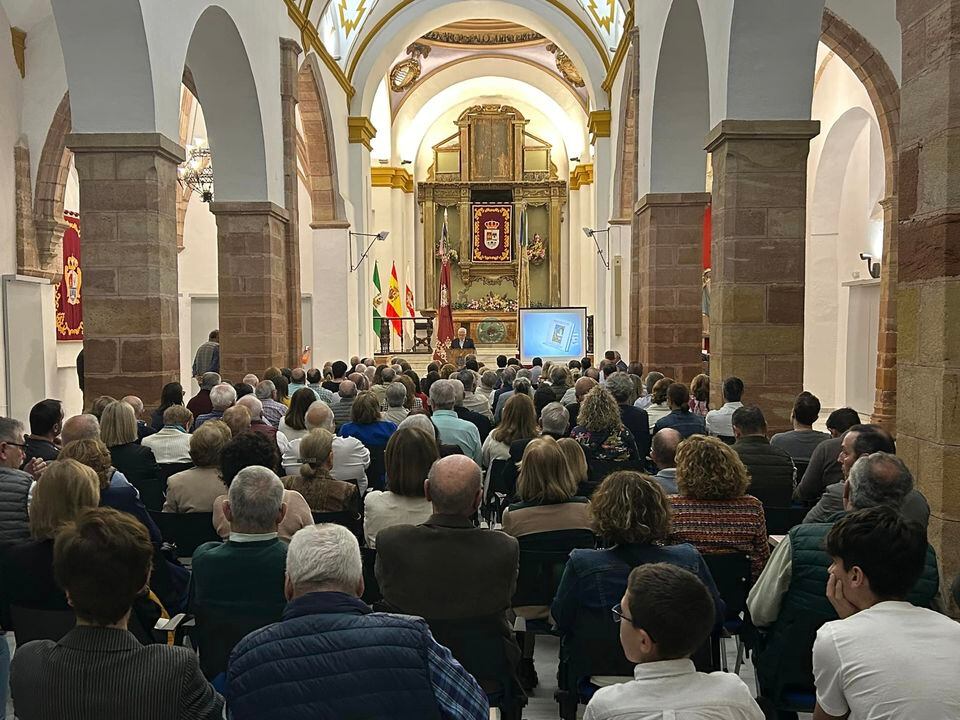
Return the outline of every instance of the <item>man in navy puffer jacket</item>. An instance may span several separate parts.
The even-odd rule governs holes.
[[[478,684],[451,655],[448,649],[437,644],[424,621],[414,617],[372,612],[359,598],[363,591],[362,566],[357,539],[347,530],[339,525],[323,524],[304,528],[295,534],[287,551],[286,592],[289,602],[281,621],[249,634],[235,647],[229,662],[226,685],[229,718],[233,720],[403,720],[486,720],[489,716],[489,703]]]

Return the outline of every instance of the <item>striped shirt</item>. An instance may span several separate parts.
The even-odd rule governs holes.
[[[672,533],[668,541],[672,544],[690,543],[703,555],[737,552],[749,555],[751,559],[752,579],[756,580],[766,563],[770,552],[763,508],[759,500],[751,495],[725,500],[702,500],[680,495],[674,495],[669,498],[672,505]]]

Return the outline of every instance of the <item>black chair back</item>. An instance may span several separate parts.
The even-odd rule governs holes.
[[[515,593],[512,602],[512,607],[533,606],[549,606],[556,594],[567,560],[572,549],[579,548],[594,548],[596,544],[595,536],[588,530],[563,530],[526,535],[518,538],[519,548],[519,571]]]
[[[340,525],[345,527],[358,537],[362,545],[363,539],[362,519],[359,514],[347,511],[338,511],[336,512],[313,512],[312,514],[315,524],[322,524],[327,523]]]
[[[207,606],[199,605],[195,606],[196,628],[189,633],[199,652],[199,660],[201,669],[207,679],[212,679],[226,670],[230,654],[237,643],[248,634],[267,625],[280,620],[284,607],[283,603],[272,607],[251,608],[239,609],[233,606]]]
[[[794,527],[802,523],[808,511],[806,507],[772,507],[764,506],[764,510],[766,521],[767,531],[769,535],[773,535],[786,534]]]
[[[47,640],[58,641],[75,626],[76,620],[74,612],[70,610],[44,610],[11,605],[10,610],[17,647],[34,640]]]
[[[165,481],[158,477],[156,478],[144,478],[136,480],[130,480],[131,484],[138,490],[141,500],[146,508],[151,511],[160,511],[165,501]]]
[[[173,475],[180,472],[194,468],[194,463],[190,462],[183,463],[166,463],[158,464],[160,471],[160,477],[165,491],[168,480]]]
[[[645,472],[645,463],[641,460],[616,461],[593,459],[588,457],[588,476],[586,481],[579,483],[578,494],[589,498],[596,489],[608,475],[618,471],[633,470]]]
[[[362,561],[364,585],[364,592],[361,599],[370,606],[382,600],[382,595],[375,572],[376,558],[376,550],[371,548],[361,546],[360,550]]]
[[[382,490],[386,489],[385,470],[385,446],[370,446],[368,449],[370,453],[370,463],[366,470],[366,473],[369,489]]]
[[[794,463],[796,470],[796,482],[799,482],[803,477],[806,471],[809,466],[809,459],[805,460],[798,460],[794,459]]]
[[[515,488],[507,484],[505,474],[509,460],[500,458],[492,461],[487,471],[488,482],[484,500],[485,514],[488,520],[498,522],[502,521],[502,515],[508,505],[512,502],[515,495]]]
[[[751,585],[751,557],[742,553],[727,553],[725,554],[704,554],[703,557],[710,571],[720,595],[726,607],[726,621],[738,619],[746,608],[746,601]]]
[[[177,557],[191,557],[196,548],[206,542],[221,540],[213,525],[213,513],[168,513],[151,511],[150,515],[159,528],[164,541],[176,545]]]

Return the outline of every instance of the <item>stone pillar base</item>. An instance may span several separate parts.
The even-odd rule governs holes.
[[[246,373],[261,375],[267,367],[285,365],[287,354],[285,267],[284,252],[285,227],[289,216],[284,209],[270,202],[213,202],[209,209],[216,217],[218,232],[220,373],[225,380],[239,382]]]
[[[81,214],[83,218],[83,274],[85,387],[83,400],[86,407],[100,394],[120,398],[128,394],[138,395],[148,408],[158,405],[163,384],[180,379],[175,191],[177,187],[177,165],[184,160],[184,151],[179,145],[159,133],[74,134],[67,137],[67,146],[73,151],[80,184]]]
[[[643,362],[645,372],[658,371],[678,381],[688,383],[702,371],[702,253],[704,212],[711,199],[710,193],[647,194],[637,203],[634,215],[631,261],[631,304],[636,316],[631,318],[630,356]]]
[[[713,210],[711,326],[711,405],[720,407],[722,380],[735,374],[745,382],[744,402],[761,406],[771,432],[790,429],[792,405],[803,384],[806,182],[809,141],[819,133],[818,121],[756,121],[724,120],[711,132],[706,149],[713,154]]]

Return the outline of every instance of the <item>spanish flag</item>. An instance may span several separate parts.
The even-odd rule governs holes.
[[[395,261],[392,266],[391,275],[389,283],[388,300],[386,311],[386,316],[391,319],[394,331],[401,337],[403,336],[401,318],[403,314],[403,309]]]

